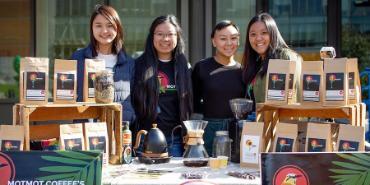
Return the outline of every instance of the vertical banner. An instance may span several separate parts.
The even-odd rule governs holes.
[[[262,184],[277,185],[310,185],[322,184],[329,185],[339,184],[348,185],[366,185],[370,184],[370,153],[261,153],[261,176]]]
[[[5,152],[0,152],[0,185],[13,185],[20,184],[43,185],[61,184],[82,185],[100,185],[102,181],[101,179],[102,169],[102,155],[100,152],[86,151],[29,151],[27,152],[13,151]]]

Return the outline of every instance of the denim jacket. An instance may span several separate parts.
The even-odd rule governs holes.
[[[123,121],[134,121],[135,115],[131,102],[131,97],[130,93],[132,86],[132,79],[133,81],[135,63],[133,59],[126,54],[122,49],[117,56],[117,62],[113,68],[114,76],[114,84],[115,88],[114,101],[122,103],[122,117]],[[73,53],[71,58],[78,61],[77,64],[77,101],[82,103],[83,99],[83,91],[84,73],[84,69],[85,59],[89,59],[93,58],[92,55],[92,47],[90,43],[86,48],[80,49]]]

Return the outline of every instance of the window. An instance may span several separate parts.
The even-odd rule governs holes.
[[[18,94],[18,82],[19,78],[16,72],[17,67],[16,62],[17,60],[19,63],[19,57],[14,57],[18,55],[21,56],[27,56],[31,55],[32,51],[32,41],[31,34],[32,36],[31,26],[32,22],[31,17],[31,1],[27,0],[2,0],[0,8],[0,23],[2,26],[0,30],[0,99],[15,99]]]
[[[143,51],[144,47],[151,23],[156,17],[161,15],[172,14],[178,17],[179,12],[177,12],[177,1],[171,0],[111,0],[110,3],[117,11],[120,16],[121,20],[124,30],[124,38],[125,42],[124,44],[127,52],[135,58],[139,56]]]
[[[300,52],[305,59],[308,59],[312,54],[318,56],[320,48],[327,44],[327,0],[285,0],[277,1],[269,0],[269,12],[274,18],[284,39],[289,46],[296,50]]]
[[[101,0],[80,0],[76,1],[70,0],[50,0],[46,1],[36,1],[36,8],[37,13],[36,22],[38,22],[36,28],[36,50],[36,57],[47,57],[51,60],[54,60],[55,58],[66,59],[70,58],[73,52],[80,48],[86,47],[89,42],[89,23],[91,14],[96,4],[102,4],[105,2]]]
[[[246,35],[246,28],[248,24],[250,19],[254,16],[255,16],[256,4],[255,0],[248,1],[242,0],[217,0],[216,9],[216,23],[222,20],[223,20],[227,19],[232,21],[239,27],[240,31],[240,45],[237,52],[236,57],[235,57],[237,61],[241,62],[244,47]],[[208,41],[211,42],[210,40]],[[209,37],[210,38],[210,34]]]
[[[365,67],[370,65],[370,4],[368,0],[342,0],[342,34],[342,40],[341,44],[342,48],[342,55],[345,57],[357,57],[358,59],[360,71],[362,71]]]

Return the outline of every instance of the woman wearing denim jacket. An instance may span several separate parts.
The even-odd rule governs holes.
[[[86,48],[80,49],[73,53],[72,58],[73,59],[78,61],[77,66],[77,101],[83,101],[83,92],[84,70],[85,59],[104,59],[106,64],[106,69],[112,71],[113,73],[115,92],[113,101],[122,103],[123,109],[122,117],[124,121],[134,121],[135,115],[131,103],[130,91],[132,87],[131,83],[134,71],[134,62],[126,53],[123,46],[123,34],[121,22],[117,13],[112,7],[105,5],[97,5],[90,18],[90,43]]]

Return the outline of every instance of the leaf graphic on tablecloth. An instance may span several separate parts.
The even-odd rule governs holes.
[[[63,151],[57,151],[58,156],[41,156],[41,158],[47,161],[55,163],[59,165],[51,166],[47,166],[39,168],[39,171],[45,172],[49,172],[49,175],[38,177],[37,180],[49,181],[52,180],[61,180],[84,181],[88,185],[101,184],[101,172],[102,168],[101,163],[102,163],[101,159],[101,155],[97,155],[97,152],[93,152]]]
[[[336,184],[347,185],[357,185],[370,184],[370,154],[363,154],[359,153],[355,154],[347,154],[339,153],[337,155],[341,158],[345,160],[341,161],[332,161],[332,163],[336,168],[329,169],[329,172],[330,171],[336,175],[329,176],[334,180],[335,185]]]
[[[58,154],[63,156],[66,157],[76,159],[82,159],[84,160],[89,159],[93,159],[97,157],[90,155],[88,155],[88,153],[93,154],[97,153],[95,152],[96,153],[92,152],[88,152],[86,151],[83,153],[72,151],[58,151]]]

